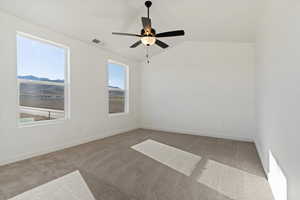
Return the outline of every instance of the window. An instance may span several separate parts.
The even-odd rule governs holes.
[[[40,121],[44,121],[64,119],[66,118],[67,104],[67,86],[68,81],[67,77],[68,61],[68,50],[67,48],[50,42],[32,37],[25,34],[17,33],[17,74],[19,99],[18,112],[18,119],[20,124],[36,123]]]
[[[119,113],[126,113],[128,109],[128,105],[127,107],[128,102],[127,97],[128,92],[127,90],[128,86],[127,82],[128,78],[128,67],[122,64],[111,61],[109,61],[108,66],[108,80],[109,100],[109,112],[110,114]]]

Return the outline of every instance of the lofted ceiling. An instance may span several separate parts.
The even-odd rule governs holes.
[[[122,32],[139,33],[142,27],[140,18],[146,15],[146,9],[144,5],[144,0],[0,0],[0,9],[7,12],[34,23],[46,26],[56,31],[77,39],[90,43],[92,39],[97,38],[103,42],[102,47],[136,60],[143,60],[145,56],[145,47],[141,45],[133,50],[128,47],[135,42],[138,38],[112,35],[111,32]],[[199,41],[219,41],[242,42],[254,42],[255,38],[256,27],[259,21],[262,8],[263,0],[228,0],[224,1],[216,0],[152,0],[153,4],[150,11],[153,26],[158,32],[162,32],[177,29],[184,29],[186,33],[186,37],[169,38],[161,40],[169,44],[171,47],[186,40]],[[164,51],[155,45],[150,47],[150,55],[154,55]]]

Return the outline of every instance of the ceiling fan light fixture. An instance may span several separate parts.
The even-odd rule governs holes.
[[[142,43],[147,46],[151,46],[151,45],[155,44],[156,40],[156,38],[152,36],[145,36],[141,38]]]
[[[147,8],[147,17],[141,17],[142,26],[143,26],[142,30],[141,30],[140,34],[123,33],[115,32],[111,33],[115,35],[132,36],[137,37],[140,39],[129,47],[131,48],[135,48],[140,45],[142,44],[146,46],[150,46],[155,44],[160,47],[164,49],[168,48],[170,46],[159,39],[161,38],[170,37],[184,36],[185,34],[184,30],[177,30],[173,31],[163,32],[156,34],[155,30],[152,26],[152,22],[149,13],[149,8],[151,7],[152,3],[150,0],[146,0],[145,5]]]

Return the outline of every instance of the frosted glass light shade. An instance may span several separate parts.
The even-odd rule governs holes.
[[[144,45],[148,46],[152,45],[156,42],[156,38],[151,36],[144,36],[146,37],[142,37],[141,40]]]

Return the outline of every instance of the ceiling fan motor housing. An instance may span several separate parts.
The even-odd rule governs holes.
[[[143,29],[142,28],[141,33],[142,37],[146,36],[155,37],[156,33],[155,29],[151,28],[152,29],[145,29],[147,30]]]

